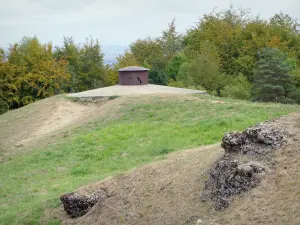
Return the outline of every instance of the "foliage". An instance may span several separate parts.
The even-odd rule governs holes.
[[[104,86],[107,78],[103,62],[103,55],[101,51],[99,42],[91,38],[87,39],[83,46],[75,44],[73,38],[65,37],[63,46],[53,48],[52,43],[41,44],[37,38],[24,37],[20,42],[11,45],[6,55],[0,48],[0,88],[1,86],[0,97],[1,101],[0,108],[1,113],[6,111],[7,105],[10,109],[20,107],[28,104],[40,99],[66,92],[81,91]]]
[[[181,88],[185,88],[187,86],[183,83],[185,82],[180,81],[176,81],[172,79],[169,79],[168,82],[168,86]]]
[[[220,81],[220,75],[218,66],[215,62],[211,60],[210,56],[204,53],[200,54],[199,54],[197,58],[193,60],[189,63],[184,63],[180,68],[178,76],[178,79],[185,83],[187,85],[195,85],[196,87],[199,85],[205,88],[208,92],[212,92],[218,89]]]
[[[182,35],[176,32],[175,19],[169,24],[167,29],[162,32],[162,36],[154,39],[149,37],[143,40],[139,39],[130,45],[130,49],[135,58],[139,64],[146,67],[150,69],[149,78],[149,82],[154,84],[167,85],[169,78],[176,79],[174,74],[168,76],[169,72],[175,72],[179,70],[176,60],[181,60],[179,54],[176,59],[176,55],[182,50],[183,46],[183,42]],[[173,58],[175,60],[172,65]]]
[[[242,9],[236,11],[232,6],[227,10],[207,14],[202,17],[197,25],[188,31],[185,37],[186,48],[191,49],[200,53],[204,43],[208,41],[216,47],[221,63],[220,71],[227,74],[236,75],[240,73],[244,74],[251,82],[257,58],[257,53],[263,48],[268,46],[277,48],[292,56],[296,56],[297,63],[299,66],[299,56],[298,52],[300,43],[299,34],[296,21],[289,16],[282,13],[273,15],[269,21],[260,19],[259,17],[251,18],[249,12]]]
[[[299,70],[300,62],[300,44],[299,25],[297,21],[288,15],[283,13],[276,14],[267,20],[261,19],[259,16],[255,17],[251,17],[250,12],[243,9],[235,9],[232,5],[227,9],[219,12],[215,11],[204,15],[196,25],[190,29],[183,35],[176,32],[174,19],[167,29],[163,31],[161,36],[156,38],[139,39],[131,45],[131,50],[139,63],[151,69],[150,77],[152,83],[163,84],[172,83],[172,85],[195,86],[201,85],[206,88],[209,93],[215,93],[220,96],[229,96],[235,98],[259,100],[260,101],[277,101],[292,102],[296,92],[294,90],[300,88]],[[258,88],[259,84],[259,80],[258,71],[261,70],[260,63],[261,57],[259,53],[267,48],[276,49],[285,55],[284,65],[291,67],[292,72],[288,71],[276,78],[274,74],[271,83],[277,81],[274,90],[269,86]],[[233,84],[234,80],[239,74],[243,74],[244,78],[237,83]],[[276,85],[283,86],[284,93],[277,88]],[[277,89],[278,94],[272,95],[271,93]],[[266,62],[273,59],[270,57],[264,60]],[[234,79],[228,79],[231,75]],[[252,92],[248,91],[253,87]],[[264,93],[267,97],[263,98]],[[279,97],[280,92],[283,96]]]
[[[68,63],[64,60],[56,60],[53,58],[52,45],[51,43],[41,45],[37,38],[28,38],[24,37],[20,43],[17,43],[10,47],[8,54],[7,60],[1,61],[0,64],[0,83],[1,89],[0,98],[11,108],[17,108],[28,104],[36,100],[55,95],[65,91],[69,86],[69,82],[70,76],[68,72]]]
[[[161,44],[164,56],[169,60],[173,58],[174,54],[175,55],[182,50],[183,46],[183,41],[182,36],[180,33],[176,32],[175,21],[175,19],[173,19],[171,23],[169,25],[167,29],[162,32],[162,36],[159,39],[160,44]]]
[[[228,76],[224,79],[228,79],[227,85],[223,87],[221,91],[220,92],[220,96],[224,97],[228,97],[245,100],[250,99],[251,95],[251,85],[243,75],[240,75],[236,77],[230,77]]]
[[[105,73],[103,61],[104,56],[101,51],[100,45],[98,41],[88,37],[83,45],[75,44],[73,38],[69,37],[64,37],[64,44],[62,48],[57,47],[54,54],[57,59],[63,59],[67,60],[70,66],[69,71],[71,75],[71,89],[70,91],[74,92],[85,91],[85,90],[97,88],[105,86]]]
[[[177,54],[168,62],[166,69],[166,70],[168,74],[169,79],[172,79],[176,81],[177,79],[178,74],[180,67],[183,63],[189,61],[183,52],[181,52]]]
[[[129,50],[118,56],[115,65],[104,65],[103,58],[99,42],[91,37],[82,44],[76,43],[72,37],[64,37],[63,46],[53,48],[51,43],[41,44],[36,37],[31,38],[25,37],[18,43],[13,44],[7,53],[0,48],[0,83],[1,87],[0,98],[6,103],[1,107],[17,108],[39,99],[63,92],[77,92],[116,84],[118,80],[118,69],[127,66],[137,65],[146,67],[150,69],[149,82],[155,84],[166,85],[170,82],[175,85],[193,86],[197,88],[200,85],[206,88],[209,93],[215,93],[219,96],[229,96],[236,98],[249,99],[248,89],[249,85],[233,84],[229,77],[237,77],[242,73],[252,86],[251,99],[259,101],[271,101],[298,102],[297,91],[300,87],[300,34],[298,21],[287,14],[281,13],[276,14],[267,19],[263,19],[258,16],[251,16],[250,11],[235,8],[231,5],[228,9],[220,11],[213,11],[202,16],[199,21],[184,34],[176,31],[175,18],[171,21],[158,37],[149,37],[137,40],[129,46]],[[263,60],[261,54],[266,49],[276,49]],[[280,71],[283,73],[274,75],[279,67],[289,67],[288,71]],[[265,65],[271,65],[268,73],[262,66],[262,59]],[[270,81],[263,86],[263,80],[267,80],[270,75]],[[274,58],[270,57],[273,53],[278,55]],[[271,94],[276,90],[279,94]]]
[[[291,96],[291,92],[295,89],[292,78],[288,73],[291,69],[290,65],[285,62],[287,56],[278,49],[274,48],[266,47],[259,54],[259,58],[254,75],[255,82],[253,88],[253,96],[254,100],[259,101],[285,102],[287,103],[292,102]]]

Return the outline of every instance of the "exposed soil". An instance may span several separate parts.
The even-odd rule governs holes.
[[[205,183],[205,187],[201,194],[201,200],[204,202],[211,200],[215,203],[215,210],[223,210],[229,206],[233,195],[237,195],[250,190],[259,185],[269,164],[265,157],[273,158],[268,154],[270,153],[284,144],[289,136],[289,134],[273,127],[272,124],[273,121],[270,122],[260,123],[254,126],[248,128],[242,132],[236,132],[226,133],[223,138],[221,146],[225,151],[225,155],[216,162],[214,166],[210,170],[208,179]]]
[[[266,175],[259,186],[243,194],[234,197],[230,207],[221,212],[215,211],[213,203],[204,203],[200,201],[200,193],[203,188],[208,177],[207,172],[218,158],[220,158],[225,154],[219,144],[198,149],[177,152],[169,155],[167,159],[134,170],[125,174],[81,188],[78,193],[93,192],[100,189],[105,190],[109,198],[94,206],[89,213],[76,219],[71,219],[62,208],[57,211],[49,212],[53,216],[63,220],[63,224],[101,224],[105,225],[124,224],[204,224],[237,224],[241,225],[264,224],[276,225],[283,224],[300,224],[300,150],[299,146],[300,134],[300,114],[292,114],[276,119],[271,122],[274,127],[290,134],[286,144],[273,152],[269,153],[272,157],[266,157],[269,166],[265,170]]]
[[[0,150],[2,150],[2,154],[7,155],[18,153],[20,151],[25,151],[41,145],[46,145],[52,141],[55,141],[56,137],[61,134],[66,135],[70,130],[104,116],[117,106],[123,103],[124,99],[119,98],[112,101],[106,98],[101,99],[96,102],[75,102],[60,96],[56,96],[51,98],[45,99],[16,110],[11,111],[1,116],[0,125],[1,129],[0,134]]]

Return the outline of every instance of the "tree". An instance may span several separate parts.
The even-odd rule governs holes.
[[[105,76],[103,59],[104,55],[101,51],[100,45],[98,40],[94,40],[93,38],[87,38],[86,41],[83,46],[80,50],[80,59],[79,57],[81,67],[79,71],[80,71],[80,84],[78,88],[78,91],[82,91],[86,90],[91,89],[102,87],[105,85]]]
[[[139,64],[139,65],[143,65],[147,64],[151,66],[153,61],[158,57],[162,57],[163,55],[163,50],[161,45],[159,41],[155,39],[147,38],[143,40],[139,39],[130,45],[130,50],[135,58]]]
[[[105,86],[105,72],[103,60],[104,55],[101,51],[101,48],[98,40],[95,40],[91,37],[86,39],[86,42],[82,46],[75,43],[73,37],[64,37],[64,43],[63,47],[56,47],[55,54],[54,54],[57,59],[64,59],[68,61],[69,65],[69,72],[71,75],[71,90],[69,91],[76,92],[83,91],[91,89]]]
[[[144,40],[138,40],[132,44],[130,46],[131,51],[133,54],[135,58],[140,65],[150,69],[149,76],[149,82],[151,83],[163,85],[167,85],[168,81],[168,76],[166,72],[166,68],[168,61],[163,52],[163,49],[161,44],[159,40],[155,39],[148,38]]]
[[[175,81],[177,80],[177,78],[180,67],[183,63],[188,61],[188,60],[184,53],[181,52],[177,54],[168,62],[166,70],[168,74],[169,79],[171,79]]]
[[[272,48],[266,47],[259,54],[259,59],[256,66],[257,67],[254,74],[253,99],[256,101],[279,102],[287,103],[292,101],[290,93],[296,88],[293,83],[292,78],[288,73],[292,68],[285,62],[286,58],[286,55],[276,48]]]
[[[15,108],[19,103],[19,96],[18,96],[15,75],[15,67],[7,62],[1,61],[0,62],[0,114],[4,113],[5,112],[10,108]]]
[[[203,53],[199,54],[197,58],[193,60],[189,63],[184,63],[180,68],[178,76],[178,79],[184,82],[188,85],[202,86],[203,87],[210,93],[217,90],[219,88],[220,82],[220,76],[218,64],[217,64],[207,55]]]
[[[79,90],[80,82],[81,84],[80,73],[81,64],[80,59],[80,46],[76,44],[73,38],[74,37],[64,37],[64,39],[63,46],[61,47],[56,46],[55,49],[54,53],[54,57],[58,60],[64,60],[68,61],[69,65],[69,72],[71,76],[70,81],[70,90],[68,91],[74,92]]]
[[[68,72],[68,63],[63,60],[57,60],[53,59],[52,44],[50,43],[42,45],[36,37],[32,38],[24,37],[20,43],[17,43],[11,46],[8,53],[8,61],[2,62],[0,68],[2,92],[2,98],[10,108],[15,108],[26,105],[36,100],[55,95],[65,91],[69,85],[69,80],[70,76]]]
[[[159,39],[160,43],[161,43],[164,56],[169,60],[175,55],[183,49],[183,37],[180,33],[176,32],[175,19],[173,19],[166,30],[163,30],[162,35]]]
[[[220,97],[229,97],[237,99],[242,99],[247,100],[251,98],[251,83],[249,82],[248,81],[246,77],[241,74],[237,76],[230,76],[226,75],[222,77],[223,82],[221,83],[225,86],[220,90]]]
[[[235,10],[232,6],[227,10],[216,13],[205,14],[196,25],[196,26],[189,30],[185,38],[185,42],[188,48],[201,53],[207,42],[216,47],[218,54],[222,62],[220,66],[220,71],[232,75],[237,74],[234,69],[235,59],[239,57],[239,48],[241,47],[241,43],[238,37],[248,20],[248,13],[244,10]]]
[[[4,53],[5,53],[3,49],[0,47],[0,61],[3,61],[5,57]]]
[[[178,73],[179,67],[181,65],[177,65],[181,59],[177,57],[174,59],[173,63],[169,63],[176,55],[178,53],[182,50],[183,46],[183,40],[182,35],[176,32],[175,20],[174,18],[167,29],[162,31],[162,36],[155,39],[149,38],[142,40],[140,39],[130,45],[130,49],[134,57],[139,64],[150,69],[149,78],[149,82],[154,84],[167,85],[169,78],[175,79],[176,74],[172,73]]]

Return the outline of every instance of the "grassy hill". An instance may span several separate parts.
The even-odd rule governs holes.
[[[35,224],[39,223],[60,224],[59,220],[46,219],[45,211],[60,206],[59,196],[63,193],[73,191],[82,186],[123,172],[153,161],[165,158],[168,153],[176,151],[220,142],[223,135],[226,131],[242,130],[249,126],[261,121],[287,114],[298,110],[297,106],[291,105],[252,103],[201,95],[177,96],[179,95],[125,97],[92,103],[75,102],[60,96],[38,102],[0,116],[1,155],[0,172],[1,187],[0,198],[0,218],[1,224]],[[71,114],[72,106],[77,111],[77,115]],[[56,121],[61,121],[60,126],[54,127]],[[47,123],[50,128],[46,132],[43,126],[47,127]],[[68,108],[58,108],[66,104]],[[57,116],[54,121],[53,115]]]

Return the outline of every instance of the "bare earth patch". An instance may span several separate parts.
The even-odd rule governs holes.
[[[117,99],[109,101],[106,97],[96,103],[88,102],[75,102],[71,100],[63,98],[62,96],[56,96],[51,98],[45,99],[16,110],[11,111],[1,116],[0,125],[1,129],[0,134],[0,150],[4,151],[5,156],[31,149],[31,147],[44,146],[54,140],[56,136],[89,122],[100,118],[123,102],[124,99]]]
[[[168,159],[139,168],[120,176],[108,179],[102,182],[91,184],[78,190],[82,193],[105,190],[109,197],[105,200],[98,203],[85,215],[76,219],[69,218],[62,209],[49,213],[63,220],[63,224],[166,224],[237,224],[268,224],[272,225],[287,224],[300,224],[300,178],[300,150],[299,146],[300,134],[300,114],[293,114],[273,120],[272,125],[282,131],[287,131],[290,135],[285,145],[271,153],[271,157],[267,157],[269,167],[267,168],[266,175],[259,186],[250,191],[234,197],[230,207],[221,212],[215,211],[213,204],[200,202],[200,193],[207,178],[207,171],[217,159],[223,156],[224,152],[218,144],[198,149],[182,151],[169,155]]]

